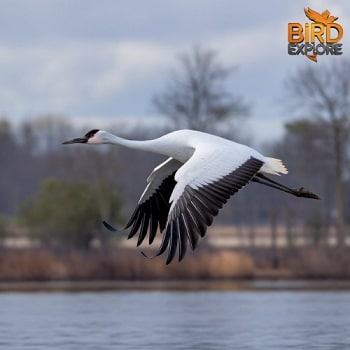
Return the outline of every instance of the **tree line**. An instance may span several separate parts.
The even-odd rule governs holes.
[[[73,126],[67,118],[48,114],[15,126],[6,118],[0,119],[0,237],[6,235],[9,221],[35,227],[34,234],[41,232],[40,239],[48,244],[59,241],[62,245],[87,246],[95,236],[102,238],[99,227],[101,218],[122,225],[124,218],[130,214],[144,188],[146,179],[153,167],[163,159],[159,156],[112,146],[90,147],[83,145],[68,147],[61,145],[62,141],[85,133],[90,127],[82,129]],[[254,226],[269,224],[272,228],[278,223],[286,226],[286,232],[292,232],[294,227],[304,227],[306,232],[313,234],[315,243],[319,243],[330,234],[332,228],[336,228],[339,245],[344,245],[347,233],[347,224],[350,218],[349,143],[350,64],[344,61],[325,68],[307,68],[288,77],[285,90],[291,105],[287,108],[296,112],[286,124],[284,134],[281,138],[261,147],[262,153],[283,159],[291,174],[283,177],[283,182],[292,187],[304,186],[321,196],[322,201],[311,201],[295,198],[253,183],[235,196],[222,210],[215,223]],[[214,52],[196,47],[179,58],[178,73],[170,80],[164,91],[156,95],[153,102],[159,112],[169,117],[169,125],[165,130],[150,128],[143,130],[121,134],[122,125],[112,125],[109,130],[121,136],[138,139],[152,138],[179,127],[187,127],[217,133],[227,137],[238,136],[233,133],[233,124],[239,120],[241,124],[249,113],[250,107],[243,99],[226,90],[225,81],[232,72],[220,63]],[[82,243],[72,232],[85,232],[86,240]],[[74,213],[79,219],[76,223],[71,218]]]
[[[122,225],[126,217],[130,215],[146,183],[146,179],[152,168],[163,159],[159,156],[113,146],[101,147],[81,145],[66,147],[60,144],[62,140],[83,133],[67,123],[65,132],[62,128],[62,119],[51,118],[45,120],[51,128],[43,128],[38,132],[33,132],[30,138],[35,146],[29,147],[22,135],[45,121],[40,119],[29,122],[19,127],[13,127],[9,121],[2,120],[0,124],[0,161],[1,165],[0,200],[1,215],[0,226],[0,235],[4,230],[6,218],[15,217],[24,219],[27,225],[36,225],[44,231],[40,239],[49,243],[49,239],[60,235],[64,244],[83,246],[86,242],[74,242],[73,231],[84,237],[83,232],[92,239],[97,233],[87,231],[98,231],[102,220],[110,220],[118,225]],[[286,124],[286,131],[283,138],[266,146],[266,154],[282,158],[290,170],[290,175],[283,176],[283,182],[292,187],[304,186],[320,195],[322,201],[312,201],[296,198],[253,183],[234,196],[222,210],[216,222],[218,224],[233,224],[245,226],[271,225],[276,221],[292,230],[293,226],[304,226],[306,230],[316,230],[318,235],[326,237],[330,229],[336,225],[336,208],[335,175],[331,165],[332,160],[324,157],[318,135],[312,122],[308,120],[298,120]],[[79,227],[69,218],[72,213],[82,219],[78,223]],[[349,199],[349,181],[344,182],[345,197]],[[55,141],[48,147],[40,144],[50,139]],[[345,205],[345,219],[349,218],[349,206]],[[142,138],[130,134],[130,138],[146,139],[145,134]],[[56,220],[47,220],[53,212]],[[57,134],[52,132],[57,124]],[[148,137],[153,137],[150,131]]]

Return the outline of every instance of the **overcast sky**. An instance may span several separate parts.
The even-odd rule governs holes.
[[[339,17],[338,23],[344,27],[343,58],[349,57],[350,45],[348,33],[350,29],[350,0],[316,0],[312,1],[280,0],[249,1],[245,0],[185,0],[181,1],[147,0],[143,1],[127,0],[0,0],[0,114],[16,122],[49,113],[64,115],[76,124],[88,124],[93,127],[105,127],[120,119],[151,121],[158,117],[151,103],[152,96],[161,90],[165,84],[168,71],[177,64],[176,55],[189,49],[195,44],[216,50],[219,58],[225,65],[238,66],[238,70],[229,81],[229,89],[253,104],[250,126],[259,139],[266,140],[279,136],[287,116],[283,104],[283,81],[301,66],[324,65],[340,57],[322,56],[316,64],[303,57],[288,56],[287,51],[287,22],[308,22],[302,9],[308,6],[317,11],[330,10],[331,14]]]

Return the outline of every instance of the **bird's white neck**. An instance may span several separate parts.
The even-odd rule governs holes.
[[[193,153],[194,149],[185,145],[179,141],[177,137],[171,136],[168,134],[156,139],[142,141],[130,140],[122,138],[107,132],[104,132],[102,136],[103,139],[102,143],[113,144],[119,145],[133,149],[143,150],[144,151],[161,154],[170,157],[172,157],[180,161],[185,162]]]
[[[125,139],[107,132],[105,132],[104,139],[104,143],[120,145],[128,148],[141,150],[156,153],[165,154],[162,150],[162,143],[160,139],[147,140],[141,141]]]

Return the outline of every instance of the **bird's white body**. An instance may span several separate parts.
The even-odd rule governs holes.
[[[91,130],[85,137],[72,140],[64,143],[114,144],[165,155],[168,159],[156,167],[147,179],[147,185],[126,228],[132,227],[129,238],[138,233],[138,246],[149,232],[149,243],[152,243],[158,228],[163,232],[163,238],[161,246],[157,255],[161,254],[168,248],[168,264],[173,258],[178,248],[180,261],[184,257],[189,242],[193,250],[196,246],[199,236],[204,236],[206,229],[212,222],[213,218],[228,198],[251,181],[258,182],[301,197],[319,198],[310,192],[304,192],[302,188],[297,191],[268,179],[260,173],[266,173],[275,175],[286,174],[287,170],[281,160],[264,156],[252,148],[220,137],[197,131],[189,130],[181,130],[170,133],[153,140],[139,141],[124,139],[102,130]],[[110,228],[109,224],[105,225]]]
[[[170,198],[173,207],[183,192],[185,186],[189,185],[195,189],[201,186],[217,180],[231,172],[241,165],[251,157],[261,160],[263,164],[259,171],[276,175],[286,174],[288,171],[280,160],[269,157],[265,157],[255,150],[245,145],[228,140],[218,136],[198,131],[185,129],[172,132],[153,140],[139,141],[123,139],[108,132],[101,130],[96,133],[94,137],[90,138],[88,142],[94,144],[109,143],[121,145],[130,148],[143,150],[164,155],[176,160],[183,164],[182,166],[177,166],[178,171],[175,176],[177,184]],[[168,172],[176,169],[165,162],[154,170],[158,170],[158,176],[163,179],[164,174],[161,174],[160,168],[164,167],[163,171]],[[145,196],[151,188],[147,188],[140,199],[139,203],[145,200]]]
[[[239,160],[247,159],[252,156],[263,161],[264,165],[260,171],[276,175],[286,174],[287,170],[279,159],[264,156],[255,150],[242,144],[231,141],[221,137],[198,131],[192,130],[180,130],[169,133],[153,140],[139,141],[123,139],[106,131],[101,130],[96,133],[94,137],[90,138],[87,143],[94,144],[99,144],[104,143],[121,145],[130,148],[142,150],[154,153],[158,153],[175,159],[185,164],[191,158],[195,151],[199,152],[199,158],[203,159],[204,163],[208,164],[220,157],[223,166],[231,160],[235,164],[240,164]],[[231,164],[231,172],[232,170],[232,162]]]

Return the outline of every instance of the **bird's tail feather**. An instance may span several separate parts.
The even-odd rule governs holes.
[[[265,157],[265,162],[261,169],[261,171],[266,173],[275,175],[286,174],[289,172],[283,163],[282,160],[275,158],[269,157]]]

